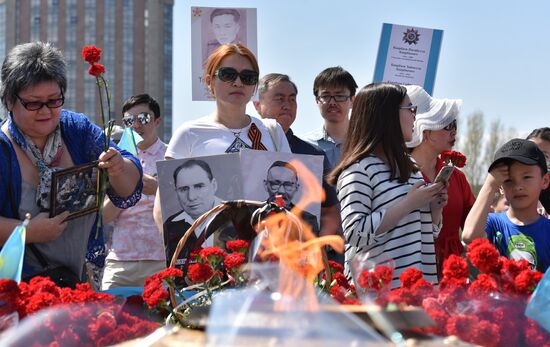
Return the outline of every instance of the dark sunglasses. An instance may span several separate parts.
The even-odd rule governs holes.
[[[255,71],[246,69],[239,72],[235,69],[230,67],[223,67],[216,70],[214,75],[218,77],[221,81],[226,82],[233,82],[239,77],[241,82],[246,85],[257,85],[259,77],[259,73]]]
[[[457,130],[457,123],[456,119],[454,120],[449,124],[443,128],[443,130],[450,131]]]
[[[39,110],[44,106],[45,106],[50,109],[57,108],[61,107],[64,103],[64,97],[61,93],[61,97],[57,99],[51,99],[45,102],[37,101],[25,101],[16,94],[17,95],[15,95],[24,108],[29,111],[35,111]]]
[[[409,106],[401,106],[398,108],[403,109],[407,109],[411,112],[415,114],[416,114],[417,110],[417,106],[415,105],[411,105]]]
[[[143,112],[137,115],[133,115],[129,113],[125,113],[122,119],[124,126],[129,128],[133,126],[136,121],[137,120],[141,125],[145,125],[149,123],[150,122],[152,117],[149,113]]]

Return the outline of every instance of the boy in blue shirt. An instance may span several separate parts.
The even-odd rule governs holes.
[[[526,259],[533,267],[542,272],[546,270],[550,263],[550,220],[543,217],[538,213],[537,207],[541,191],[548,187],[550,178],[547,173],[547,166],[545,156],[535,143],[521,139],[513,139],[498,149],[489,168],[489,172],[474,204],[466,219],[462,237],[467,244],[477,238],[486,237],[492,242],[502,255],[514,259]],[[510,206],[507,211],[499,213],[490,213],[491,203],[495,195],[501,188]]]

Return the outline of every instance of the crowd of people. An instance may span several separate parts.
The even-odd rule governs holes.
[[[46,43],[35,42],[16,46],[7,55],[2,66],[0,96],[8,115],[0,127],[0,245],[4,242],[26,213],[33,215],[27,230],[24,273],[29,277],[44,271],[43,257],[52,265],[69,267],[81,280],[85,280],[84,264],[89,235],[93,230],[94,216],[88,214],[66,222],[67,212],[49,218],[51,175],[55,170],[97,160],[99,168],[106,170],[110,182],[102,222],[110,227],[101,289],[142,285],[145,279],[165,267],[182,235],[200,215],[222,202],[216,195],[217,183],[208,164],[194,157],[237,152],[244,148],[249,149],[323,156],[323,187],[326,198],[322,201],[320,221],[304,210],[301,217],[320,235],[341,235],[345,242],[344,256],[329,251],[330,258],[343,264],[347,275],[352,276],[349,265],[354,257],[368,255],[372,261],[392,259],[396,267],[392,287],[399,286],[399,274],[411,267],[419,268],[426,280],[436,284],[441,276],[441,265],[448,256],[464,254],[464,245],[478,238],[488,238],[505,257],[526,259],[536,269],[544,272],[550,263],[550,223],[545,212],[550,204],[548,164],[550,159],[550,128],[535,129],[526,139],[512,139],[499,148],[488,170],[486,179],[476,199],[464,174],[456,167],[448,180],[436,180],[437,173],[446,165],[440,153],[451,150],[455,144],[461,100],[432,98],[421,86],[405,86],[389,83],[373,83],[359,89],[352,75],[341,67],[330,67],[320,72],[313,82],[313,93],[321,116],[319,128],[300,138],[290,129],[297,116],[297,86],[287,74],[267,73],[260,79],[259,65],[253,53],[240,43],[226,43],[213,48],[204,66],[203,80],[214,101],[212,113],[179,125],[167,145],[156,135],[163,118],[159,105],[148,93],[132,96],[123,105],[123,126],[135,130],[142,138],[135,156],[111,142],[108,151],[103,148],[104,133],[84,115],[63,109],[66,81],[65,61],[59,50]],[[289,209],[300,184],[295,168],[289,162],[277,161],[268,170],[264,185],[271,201],[280,194]],[[174,171],[173,180],[181,210],[171,216],[162,216],[156,161],[189,158]],[[259,98],[253,102],[259,117],[248,115],[245,110],[256,91]],[[208,241],[196,238],[197,247]]]

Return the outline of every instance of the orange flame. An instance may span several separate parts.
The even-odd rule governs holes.
[[[304,184],[303,194],[299,202],[292,208],[291,213],[275,213],[268,216],[262,223],[261,228],[267,231],[267,236],[262,243],[261,257],[265,259],[274,256],[278,257],[280,266],[278,290],[282,297],[300,300],[303,309],[307,311],[317,311],[319,307],[313,284],[317,276],[324,268],[323,256],[324,252],[323,247],[328,245],[341,253],[344,247],[343,239],[339,236],[332,235],[317,238],[311,230],[311,226],[300,219],[301,214],[309,204],[324,200],[324,192],[313,174],[300,161],[294,160],[290,163],[300,172],[301,180]],[[285,300],[278,300],[275,305],[275,310],[287,310],[292,307],[296,310],[296,302],[290,303]]]

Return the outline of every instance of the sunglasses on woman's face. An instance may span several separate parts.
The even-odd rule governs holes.
[[[235,69],[230,67],[223,67],[216,70],[214,75],[218,77],[221,81],[226,82],[233,82],[239,77],[241,82],[246,85],[255,85],[258,83],[259,73],[255,71],[246,69],[239,72]]]
[[[124,126],[129,128],[133,126],[136,121],[138,121],[141,125],[145,125],[149,123],[150,122],[152,117],[149,113],[143,112],[137,115],[133,115],[129,113],[125,113],[122,119]]]
[[[458,121],[454,120],[452,122],[445,127],[444,126],[443,130],[450,131],[457,130],[457,122]]]

